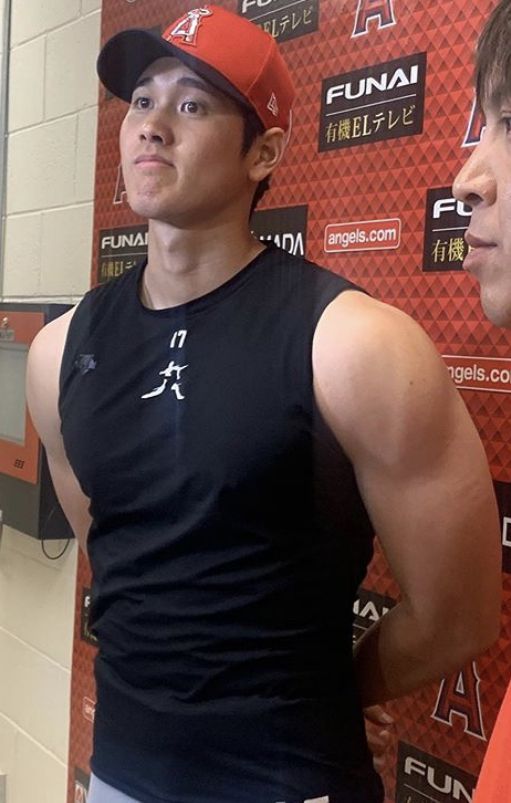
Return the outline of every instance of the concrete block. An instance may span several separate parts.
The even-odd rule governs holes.
[[[18,746],[18,740],[19,732],[14,723],[10,721],[0,712],[0,765],[2,772],[10,775],[14,772],[15,759]]]
[[[56,206],[63,206],[74,202],[75,168],[77,120],[72,116],[30,129],[11,134],[8,141],[7,180],[7,214],[40,210]]]
[[[6,218],[6,239],[5,246],[3,295],[11,296],[29,296],[38,294],[39,290],[41,259],[42,218],[40,213],[36,213]]]
[[[37,562],[46,567],[49,566],[58,572],[62,564],[60,560],[51,562],[44,555],[39,541],[15,530],[14,528],[4,525],[3,534],[2,545],[0,549],[0,563],[1,561],[1,552],[4,548],[4,544],[8,549],[18,552],[25,557]],[[55,540],[55,551],[59,551],[63,546],[62,540]],[[68,551],[62,561],[70,560]],[[69,549],[74,549],[73,544]],[[44,298],[40,295],[39,298]]]
[[[76,202],[92,201],[94,197],[95,165],[97,125],[97,106],[81,111],[78,117],[78,126],[76,160],[76,177],[75,198]]]
[[[2,545],[0,561],[0,626],[65,668],[71,669],[72,654],[77,554],[77,543],[73,542],[60,560],[53,563],[45,558],[46,563],[34,560],[9,547],[8,542]],[[59,541],[48,545],[48,552],[60,550],[62,545]]]
[[[11,52],[9,84],[9,109],[8,118],[10,131],[37,124],[44,120],[44,82],[45,60],[45,41],[43,36],[28,43],[14,48]]]
[[[70,705],[70,672],[47,658],[0,627],[0,653],[2,657],[0,664],[0,711],[65,764],[67,758],[68,736]]]
[[[47,41],[45,88],[45,112],[47,120],[71,113],[96,104],[98,99],[98,82],[95,67],[100,41],[100,12],[98,11],[48,35]]]
[[[95,10],[101,9],[101,0],[82,0],[81,11],[83,15],[87,14]]]
[[[8,778],[8,803],[27,803],[32,800],[38,803],[65,803],[67,798],[67,769],[65,764],[46,752],[42,746],[25,734],[19,733],[18,744],[13,774]]]
[[[90,285],[92,246],[93,205],[91,203],[75,207],[50,211],[43,213],[41,293],[46,295],[79,295],[85,292]]]
[[[12,8],[11,33],[11,46],[15,46],[29,40],[78,18],[80,13],[80,0],[51,0],[51,2],[42,2],[38,0],[14,0]]]

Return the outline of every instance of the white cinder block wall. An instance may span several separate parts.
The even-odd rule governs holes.
[[[97,89],[95,66],[100,34],[100,0],[12,0],[5,256],[0,298],[4,300],[52,300],[77,301],[88,287],[91,257]],[[51,562],[42,553],[40,543],[5,527],[0,550],[0,771],[7,773],[7,803],[66,803],[70,683],[77,548],[75,543],[59,561]],[[60,552],[61,542],[49,542],[48,551]]]

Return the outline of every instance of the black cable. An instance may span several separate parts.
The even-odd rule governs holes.
[[[70,543],[72,539],[67,539],[64,547],[62,551],[58,554],[54,556],[50,555],[46,550],[45,543],[45,539],[41,539],[41,546],[43,554],[50,560],[55,561],[62,557],[68,548]]]

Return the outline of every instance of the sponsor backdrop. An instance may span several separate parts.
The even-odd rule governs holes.
[[[482,122],[474,109],[471,82],[471,58],[478,31],[495,0],[441,0],[224,0],[223,5],[249,18],[280,40],[298,88],[292,135],[285,162],[253,222],[253,231],[262,239],[273,239],[292,253],[303,254],[366,287],[372,294],[407,311],[425,327],[440,351],[481,432],[492,468],[501,512],[505,592],[509,610],[511,575],[511,337],[484,322],[473,281],[461,271],[466,248],[463,237],[471,211],[453,199],[450,188],[454,175],[480,137]],[[480,765],[511,670],[511,623],[507,614],[500,644],[457,675],[389,707],[397,720],[396,737],[385,778],[388,801],[406,803],[470,801]],[[100,90],[92,284],[108,281],[139,264],[146,251],[146,226],[128,210],[118,162],[117,133],[126,105]],[[80,557],[72,689],[72,709],[68,803],[86,800],[95,694],[92,672],[95,644],[88,627],[90,575],[84,557]],[[197,5],[191,0],[103,0],[103,40],[122,28],[141,26],[163,29],[174,18]],[[354,609],[354,639],[396,602],[397,590],[378,551]]]

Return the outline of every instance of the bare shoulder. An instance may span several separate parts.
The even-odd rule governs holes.
[[[32,417],[45,445],[50,448],[59,430],[58,413],[58,401],[60,368],[70,322],[76,309],[74,307],[45,326],[34,339],[29,351],[27,366],[27,400]]]
[[[410,343],[416,346],[421,343],[425,346],[430,347],[429,338],[418,324],[408,315],[397,308],[373,298],[361,292],[347,291],[337,296],[326,308],[318,323],[314,339],[315,357],[320,359],[342,355],[344,359],[357,358],[361,356],[369,356],[374,353],[382,357],[382,345],[403,349]]]
[[[424,437],[427,426],[438,415],[437,421],[444,421],[449,412],[459,411],[459,396],[435,347],[423,329],[409,316],[396,308],[358,292],[344,292],[325,309],[316,329],[313,346],[314,394],[326,419],[344,444],[354,447],[358,435],[376,446],[387,438],[399,443],[399,435],[406,439]]]
[[[82,490],[67,458],[61,432],[61,424],[59,412],[59,384],[62,359],[70,322],[77,307],[75,307],[50,323],[40,331],[31,346],[28,360],[26,390],[28,406],[37,431],[46,450],[50,471],[58,498],[75,534],[84,550],[91,521],[89,510],[89,501]]]
[[[75,306],[43,327],[33,340],[29,354],[29,362],[36,365],[40,362],[44,362],[47,359],[54,363],[56,356],[62,356],[66,340],[70,322],[76,310]]]

